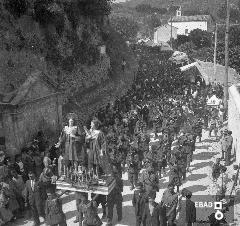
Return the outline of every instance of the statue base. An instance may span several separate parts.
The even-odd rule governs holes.
[[[77,192],[90,193],[96,194],[107,195],[112,191],[116,184],[116,183],[115,179],[111,177],[106,180],[98,180],[97,182],[93,181],[87,182],[76,183],[68,182],[65,180],[66,179],[62,177],[56,181],[56,189],[60,190]]]

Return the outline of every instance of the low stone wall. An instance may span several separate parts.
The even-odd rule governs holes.
[[[235,154],[236,152],[236,161],[239,165],[240,161],[240,82],[239,84],[233,85],[229,88],[229,94],[228,113],[228,126],[229,130],[231,130],[233,134],[233,150]]]

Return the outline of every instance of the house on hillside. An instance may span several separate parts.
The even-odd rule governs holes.
[[[36,72],[28,77],[26,81],[16,90],[9,93],[0,94],[0,146],[5,148],[7,155],[13,156],[21,151],[19,150],[29,142],[30,142],[38,131],[43,131],[46,136],[55,140],[58,136],[62,125],[62,95],[57,86],[48,76],[43,74],[40,72]]]
[[[178,28],[177,33],[179,35],[188,35],[192,30],[199,29],[206,31],[211,31],[211,30],[213,26],[213,20],[211,16],[209,15],[201,15],[187,16],[183,16],[182,13],[181,7],[178,7],[180,8],[176,11],[176,15],[173,17],[169,19],[168,24],[173,26],[174,27]]]
[[[158,43],[163,42],[167,43],[171,38],[171,34],[172,36],[172,38],[175,39],[177,38],[177,34],[178,28],[173,26],[172,27],[172,32],[171,29],[171,25],[167,24],[160,26],[154,29],[154,43]]]

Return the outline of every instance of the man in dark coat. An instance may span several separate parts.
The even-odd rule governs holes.
[[[138,175],[140,166],[139,156],[137,152],[136,148],[132,147],[129,153],[128,154],[127,158],[128,172],[128,178],[131,184],[131,190],[133,190],[135,185],[136,185],[138,179]]]
[[[148,201],[145,205],[145,206],[142,217],[143,226],[165,226],[167,225],[166,214],[166,210],[164,207],[160,206],[155,202],[156,194],[155,192],[151,192],[148,196]]]
[[[113,212],[114,206],[116,205],[118,220],[119,223],[122,219],[122,203],[123,199],[122,195],[123,189],[123,182],[121,178],[120,179],[118,171],[115,166],[114,168],[113,166],[113,176],[116,182],[116,184],[114,188],[108,196],[107,199],[107,226],[112,226]]]
[[[233,142],[232,131],[228,131],[228,146],[227,150],[225,154],[225,165],[228,166],[230,165],[231,159],[231,154],[232,146]]]
[[[179,201],[179,209],[178,207],[179,216],[177,221],[177,225],[181,225],[192,226],[195,221],[196,223],[196,209],[195,204],[192,200],[191,202],[192,192],[184,188],[182,191],[182,196]]]
[[[143,189],[143,185],[140,181],[137,185],[136,190],[134,192],[132,202],[133,206],[135,209],[136,222],[136,226],[141,226],[142,221],[142,217],[145,205],[146,201],[147,203],[147,198],[145,194],[145,190]]]
[[[178,200],[178,196],[174,191],[174,186],[173,184],[169,184],[167,189],[164,191],[160,205],[162,207],[166,208],[166,215],[168,223],[168,226],[173,226],[176,218],[176,211]]]
[[[44,191],[42,184],[36,180],[36,177],[34,173],[33,172],[29,172],[28,177],[29,175],[29,179],[26,183],[25,194],[25,205],[30,208],[33,218],[34,222],[34,226],[36,226],[40,225],[39,216],[41,216],[45,217],[44,210],[43,208],[45,204],[44,202],[46,193]]]
[[[142,173],[140,180],[142,182],[147,195],[153,191],[156,192],[160,191],[159,190],[159,185],[158,187],[159,181],[158,177],[154,171],[154,169],[151,164],[143,174]]]

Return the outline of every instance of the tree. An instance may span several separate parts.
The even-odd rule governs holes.
[[[177,48],[181,45],[187,42],[189,42],[189,40],[190,40],[188,36],[184,35],[178,35],[176,40],[174,40],[174,42],[177,47]]]
[[[132,18],[126,17],[122,17],[116,16],[118,17],[112,17],[110,21],[110,22],[112,26],[116,31],[120,33],[125,40],[133,41],[136,39],[139,28],[138,23]]]
[[[212,43],[212,34],[210,32],[204,31],[200,29],[196,29],[192,31],[191,31],[189,35],[189,38],[193,43],[195,45],[197,49],[205,47],[211,47]]]
[[[229,43],[230,47],[238,45],[240,45],[240,38],[239,40],[240,34],[240,26],[230,26],[229,35]],[[222,26],[218,28],[218,41],[220,42],[224,42],[225,38],[225,26]]]
[[[140,4],[135,7],[135,8],[137,12],[145,14],[151,14],[152,12],[152,8],[150,4]]]
[[[196,49],[196,47],[193,42],[189,41],[191,42],[187,42],[179,46],[178,50],[187,54],[188,55],[192,54],[194,49]]]
[[[238,23],[239,20],[240,22],[240,10],[239,8],[235,8],[231,7],[230,10],[230,23]],[[219,19],[225,20],[226,19],[227,11],[227,7],[226,2],[220,6],[217,12],[217,17],[218,15]]]
[[[152,14],[154,15],[149,15],[144,17],[143,24],[144,24],[141,29],[141,32],[144,36],[149,37],[153,37],[154,29],[155,28],[161,26],[161,19],[157,16],[159,15]]]

